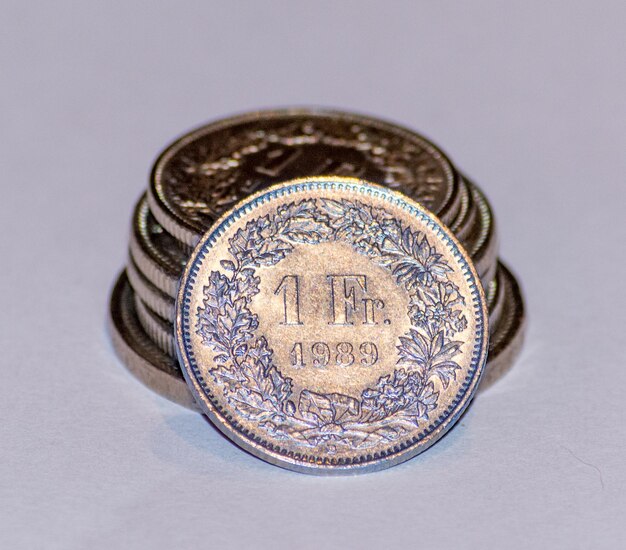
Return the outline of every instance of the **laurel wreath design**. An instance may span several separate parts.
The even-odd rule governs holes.
[[[232,260],[221,260],[221,271],[212,271],[204,289],[203,305],[197,309],[196,330],[203,342],[213,350],[216,366],[209,373],[222,390],[225,399],[242,417],[255,423],[273,437],[310,447],[321,445],[331,454],[341,449],[365,449],[384,442],[394,442],[428,420],[430,412],[436,408],[440,390],[448,387],[461,367],[455,360],[463,343],[453,338],[468,325],[462,310],[465,300],[447,276],[453,270],[422,233],[404,227],[384,209],[349,200],[306,199],[279,207],[276,212],[251,220],[228,241]],[[329,241],[343,241],[351,244],[355,250],[388,269],[410,295],[408,314],[413,327],[399,339],[397,368],[390,374],[380,377],[375,387],[363,390],[359,399],[340,393],[320,393],[304,389],[295,397],[291,379],[282,375],[273,361],[273,352],[264,336],[257,336],[258,318],[249,308],[252,299],[259,291],[260,278],[254,273],[257,267],[275,265],[288,255],[296,244],[315,244]]]

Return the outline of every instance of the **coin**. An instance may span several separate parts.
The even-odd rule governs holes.
[[[128,281],[124,271],[118,278],[111,293],[109,312],[109,331],[113,346],[118,356],[127,369],[146,386],[163,397],[192,410],[199,410],[183,378],[178,362],[161,351],[145,332],[139,322],[136,313],[135,307],[134,292]]]
[[[159,348],[171,357],[175,357],[176,355],[173,327],[171,323],[161,318],[146,305],[136,293],[135,295],[135,308],[137,313],[137,317],[141,325],[152,341],[154,341]]]
[[[151,214],[145,193],[138,202],[133,215],[131,233],[129,241],[129,252],[140,273],[157,288],[166,294],[175,297],[179,280],[191,251],[184,251],[177,240],[162,227]]]
[[[126,269],[128,279],[134,291],[139,295],[141,299],[149,308],[163,319],[172,322],[174,321],[175,309],[174,299],[159,289],[146,278],[137,267],[132,257],[129,257]]]
[[[502,274],[501,283],[504,295],[504,304],[495,329],[492,334],[490,341],[490,356],[489,367],[486,371],[481,382],[481,389],[487,389],[503,376],[512,366],[521,349],[525,335],[526,319],[524,303],[522,291],[516,278],[504,264],[500,263],[499,270]]]
[[[204,235],[187,265],[177,298],[176,325],[177,348],[183,373],[201,409],[223,433],[249,452],[276,465],[306,473],[329,474],[382,469],[404,461],[430,447],[454,424],[473,397],[485,365],[488,339],[487,312],[483,288],[471,261],[447,227],[417,203],[385,188],[352,178],[324,177],[300,179],[270,188],[241,202]]]
[[[498,241],[495,222],[493,213],[489,203],[480,189],[467,179],[466,181],[477,209],[477,216],[472,228],[464,242],[465,246],[475,265],[478,272],[482,274],[489,273],[489,269],[495,274],[495,267],[497,263],[498,245]],[[492,279],[486,276],[483,281],[487,282]]]
[[[211,124],[185,135],[166,149],[155,163],[148,195],[151,210],[160,224],[176,238],[193,247],[216,218],[241,199],[269,185],[292,178],[328,174],[360,177],[402,191],[438,215],[447,224],[456,218],[459,207],[459,176],[443,153],[422,136],[399,126],[364,116],[340,112],[294,109],[250,113]]]

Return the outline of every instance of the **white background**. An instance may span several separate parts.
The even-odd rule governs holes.
[[[625,548],[626,484],[625,328],[626,207],[626,9],[623,2],[163,2],[3,2],[0,17],[1,326],[0,431],[0,547],[8,549],[213,548]],[[524,282],[530,321],[526,346],[513,371],[475,402],[460,424],[431,450],[405,464],[377,474],[338,478],[318,478],[287,472],[249,456],[218,434],[206,420],[151,393],[130,376],[114,355],[104,327],[109,289],[125,261],[129,217],[158,151],[174,137],[202,122],[250,108],[311,104],[360,111],[399,121],[430,136],[486,191],[497,213],[503,256]]]

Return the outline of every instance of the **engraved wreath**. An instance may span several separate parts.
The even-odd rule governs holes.
[[[428,419],[430,411],[436,408],[439,395],[437,384],[446,389],[461,367],[454,359],[460,352],[462,343],[453,337],[467,327],[467,320],[461,311],[465,301],[457,286],[447,279],[451,268],[422,232],[404,227],[383,209],[350,200],[306,199],[279,207],[276,212],[251,220],[228,241],[232,260],[221,260],[222,271],[212,271],[204,290],[203,305],[198,308],[196,330],[203,342],[214,351],[216,367],[210,370],[211,377],[222,388],[225,399],[239,414],[276,438],[287,438],[305,446],[325,445],[329,453],[344,449],[361,449],[396,441]],[[319,393],[305,389],[295,396],[290,378],[283,376],[273,361],[273,352],[264,336],[257,336],[258,318],[249,308],[252,299],[259,291],[260,278],[255,275],[255,267],[276,265],[293,250],[296,243],[314,244],[334,240],[347,242],[357,251],[389,269],[395,278],[409,293],[409,316],[413,327],[399,339],[397,368],[390,374],[380,377],[375,387],[364,389],[359,399],[339,393]]]

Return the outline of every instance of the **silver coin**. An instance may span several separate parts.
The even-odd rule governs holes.
[[[186,251],[180,246],[180,242],[167,232],[162,227],[151,214],[145,193],[137,204],[133,217],[129,245],[130,254],[140,272],[156,287],[167,295],[174,297],[177,291],[179,279],[190,255],[190,251]]]
[[[153,312],[154,312],[163,319],[168,321],[173,322],[175,317],[175,303],[173,298],[159,289],[148,280],[140,271],[131,256],[128,262],[126,269],[129,282],[133,289]]]
[[[175,341],[173,335],[173,324],[161,318],[146,305],[136,293],[135,295],[135,307],[139,321],[145,331],[152,340],[156,343],[159,348],[171,357],[175,357],[176,353],[175,346]]]
[[[491,206],[482,192],[476,185],[471,182],[466,180],[468,186],[477,210],[477,216],[467,237],[463,242],[484,284],[492,279],[483,276],[491,271],[495,274],[495,267],[497,263],[498,249],[498,239],[496,230],[496,226]]]
[[[332,174],[357,177],[400,190],[432,211],[448,224],[457,216],[460,196],[458,192],[460,177],[444,154],[430,142],[416,133],[391,123],[355,114],[303,109],[291,109],[250,113],[210,124],[184,136],[172,144],[161,154],[154,167],[149,190],[149,203],[155,217],[170,233],[189,246],[194,246],[217,218],[241,199],[272,184],[298,177]]]
[[[144,331],[136,315],[134,292],[127,279],[126,273],[122,272],[118,278],[112,290],[109,309],[109,331],[114,349],[120,360],[133,375],[147,387],[167,399],[192,410],[199,410],[185,382],[177,360],[162,352]]]
[[[257,457],[284,468],[320,475],[379,470],[403,462],[429,447],[451,428],[473,397],[486,362],[488,347],[488,312],[483,290],[469,256],[460,246],[449,229],[418,204],[401,194],[356,178],[325,177],[297,179],[271,187],[240,202],[204,235],[186,267],[177,299],[176,326],[177,350],[183,373],[205,415],[234,442]],[[335,282],[355,279],[366,294],[365,303],[378,303],[384,312],[377,316],[374,308],[358,309],[358,321],[336,299]],[[313,329],[325,352],[306,340]],[[284,296],[276,298],[274,288],[284,288]],[[434,349],[440,350],[437,361],[430,359]]]

